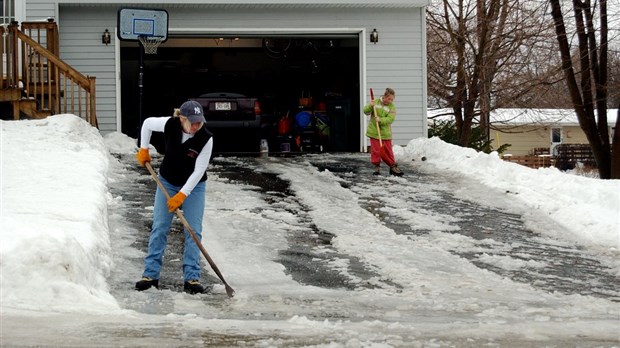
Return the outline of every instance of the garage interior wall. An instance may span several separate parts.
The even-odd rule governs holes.
[[[379,10],[375,8],[362,9],[348,8],[240,7],[194,8],[188,7],[169,7],[170,28],[263,28],[267,30],[271,28],[365,28],[369,32],[376,27],[380,38],[379,43],[373,44],[366,41],[365,62],[366,86],[360,86],[360,94],[368,98],[367,88],[372,87],[378,95],[386,86],[396,89],[397,120],[393,126],[394,144],[405,145],[413,138],[425,136],[425,67],[424,8],[388,8]],[[117,130],[116,90],[115,51],[115,36],[111,45],[102,45],[101,35],[105,29],[115,30],[118,6],[66,6],[61,3],[58,7],[61,58],[84,74],[97,77],[97,108],[100,128],[103,133]],[[37,10],[37,15],[44,16],[44,12],[52,9],[46,8]],[[30,2],[26,13],[31,14]]]

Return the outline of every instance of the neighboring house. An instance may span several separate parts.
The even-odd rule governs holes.
[[[291,99],[310,95],[317,101],[323,101],[340,127],[333,133],[345,139],[341,150],[365,151],[369,143],[364,133],[368,119],[359,110],[369,99],[369,87],[379,96],[387,86],[396,89],[398,114],[393,133],[395,144],[406,145],[411,139],[426,136],[426,55],[425,8],[431,0],[319,0],[310,2],[298,0],[233,0],[229,1],[195,0],[156,2],[142,0],[127,2],[108,0],[8,0],[14,4],[15,18],[18,22],[54,19],[58,23],[60,58],[83,74],[96,77],[96,105],[98,125],[102,133],[121,131],[133,137],[137,136],[138,114],[138,80],[140,60],[138,43],[118,40],[116,34],[119,8],[164,9],[168,14],[168,40],[159,47],[157,55],[144,55],[144,117],[168,115],[187,98],[208,92],[243,92],[266,98],[279,114],[297,111]],[[265,40],[290,40],[295,49],[276,57],[267,57],[264,52]],[[112,34],[110,44],[103,43],[102,37],[107,29]],[[378,42],[371,42],[370,37],[374,29],[378,34]],[[311,50],[318,45],[328,49]]]
[[[564,109],[497,109],[490,112],[491,123],[490,136],[493,148],[496,149],[505,144],[512,144],[504,153],[516,156],[523,156],[535,154],[535,149],[547,149],[548,153],[553,154],[553,149],[560,144],[588,144],[588,140],[580,127],[574,110]],[[435,119],[447,120],[452,118],[450,109],[428,110],[429,124]],[[616,123],[617,109],[609,109],[607,115],[610,137],[610,141]],[[475,123],[479,123],[476,118]]]

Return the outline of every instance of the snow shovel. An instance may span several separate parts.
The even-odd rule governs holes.
[[[375,124],[377,129],[379,140],[380,145],[381,149],[383,147],[381,133],[378,120],[377,121],[376,112],[374,101],[374,95],[373,90],[374,89],[370,88],[370,92],[371,100],[373,104],[372,107],[373,113],[373,117],[375,120]]]
[[[227,283],[216,265],[203,246],[201,242],[198,238],[181,211],[182,210],[176,209],[175,211],[178,217],[187,230],[194,241],[199,248],[203,255],[206,259],[211,267],[225,286],[226,292],[229,297],[233,297],[235,292],[233,288]],[[171,199],[167,191],[161,182],[158,178],[150,163],[146,161],[145,165],[160,189],[161,189],[167,199]]]

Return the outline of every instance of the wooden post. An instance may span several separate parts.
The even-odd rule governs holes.
[[[94,77],[88,76],[90,89],[89,96],[89,119],[90,124],[97,128],[98,128],[98,121],[96,115],[96,77]]]

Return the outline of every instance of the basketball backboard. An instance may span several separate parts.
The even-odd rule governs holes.
[[[162,38],[162,42],[167,41],[168,31],[168,13],[166,10],[154,9],[120,8],[118,12],[118,36],[119,40],[132,41],[138,41],[140,36],[153,37],[157,37]]]

